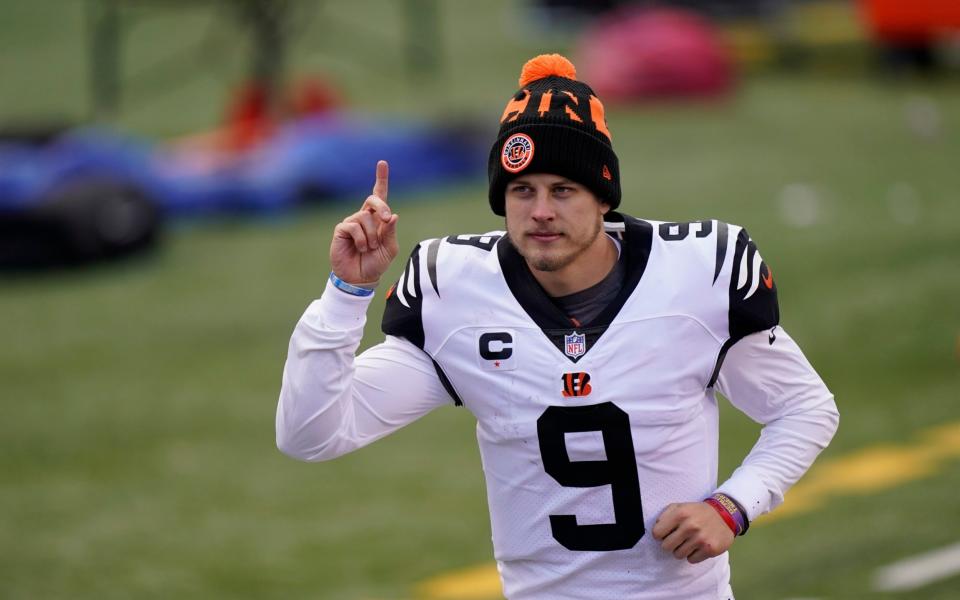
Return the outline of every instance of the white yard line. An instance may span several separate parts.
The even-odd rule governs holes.
[[[902,560],[882,568],[876,572],[874,579],[874,588],[879,591],[895,591],[912,590],[951,576],[960,573],[960,542],[952,545]]]

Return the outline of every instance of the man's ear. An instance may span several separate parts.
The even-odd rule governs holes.
[[[603,201],[598,201],[600,205],[601,215],[605,215],[611,210],[611,206],[607,203]]]

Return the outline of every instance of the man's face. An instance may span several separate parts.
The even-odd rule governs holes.
[[[609,210],[609,206],[600,202],[588,188],[561,176],[546,174],[524,174],[508,183],[505,193],[505,209],[507,230],[513,244],[532,269],[543,271],[558,271],[572,264],[594,245],[602,242],[600,235],[603,229],[603,215]]]

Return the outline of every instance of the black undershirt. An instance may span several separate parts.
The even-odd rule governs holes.
[[[624,255],[621,251],[618,259],[609,273],[598,283],[586,289],[564,296],[550,298],[570,319],[575,326],[588,326],[619,293],[624,283],[626,271]]]

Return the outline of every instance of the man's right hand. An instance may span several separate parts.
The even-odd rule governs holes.
[[[396,230],[398,215],[393,214],[387,203],[388,189],[388,163],[382,160],[377,162],[375,183],[371,195],[367,197],[359,211],[349,216],[336,226],[330,248],[330,262],[333,273],[344,282],[359,286],[371,286],[376,284],[398,253]]]

